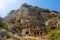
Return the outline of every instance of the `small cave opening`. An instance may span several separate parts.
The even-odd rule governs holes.
[[[26,33],[27,34],[29,34],[28,30]]]
[[[22,20],[17,20],[18,23],[22,22],[20,21]]]
[[[39,32],[37,32],[37,35],[39,35]]]
[[[52,30],[55,30],[55,27],[51,27]]]
[[[34,35],[36,35],[36,32],[34,32]]]
[[[42,35],[42,32],[40,32],[40,35]]]

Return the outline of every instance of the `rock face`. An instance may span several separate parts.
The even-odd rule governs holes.
[[[3,36],[1,37],[6,36],[7,36],[7,31],[5,30],[0,30],[0,36]]]
[[[49,19],[48,18],[56,17],[58,13],[58,12],[49,11],[48,9],[38,8],[40,7],[28,5],[27,4],[23,4],[20,9],[14,10],[13,10],[8,14],[9,15],[5,17],[4,21],[6,21],[9,25],[9,29],[13,31],[14,31],[14,34],[16,30],[18,33],[20,29],[21,30],[23,28],[27,27],[31,27],[36,26],[37,29],[44,30],[45,30],[45,24],[43,23],[47,22],[45,21]],[[38,27],[39,28],[37,28],[37,27]]]
[[[3,21],[4,20],[1,16],[0,19],[0,21]]]

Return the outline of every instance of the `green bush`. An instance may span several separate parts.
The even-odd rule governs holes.
[[[0,22],[0,29],[3,29],[8,30],[8,28],[6,24],[1,21]]]
[[[60,40],[60,28],[57,29],[49,32],[48,35],[49,40]]]
[[[58,18],[60,19],[60,14],[58,14],[57,17]]]

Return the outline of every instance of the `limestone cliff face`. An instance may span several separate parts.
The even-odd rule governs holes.
[[[0,21],[3,21],[4,20],[1,16],[0,19]]]
[[[17,29],[18,28],[18,31],[20,28],[23,28],[23,27],[32,27],[32,26],[36,26],[37,27],[38,25],[39,29],[44,30],[45,29],[45,24],[44,24],[46,20],[49,18],[51,18],[51,17],[56,17],[57,16],[57,13],[55,12],[50,11],[47,9],[40,8],[35,6],[27,5],[27,4],[23,4],[20,9],[17,9],[17,10],[13,10],[8,14],[8,16],[5,17],[5,20],[10,25],[9,27],[12,27],[11,29]],[[16,27],[18,27],[16,28]],[[14,28],[15,27],[15,28]]]

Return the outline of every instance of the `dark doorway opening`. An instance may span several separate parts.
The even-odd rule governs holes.
[[[27,34],[29,34],[28,30],[26,33]]]
[[[34,32],[34,35],[36,35],[36,32]]]
[[[40,32],[40,35],[42,35],[42,32]]]
[[[37,35],[39,35],[39,32],[37,32]]]

